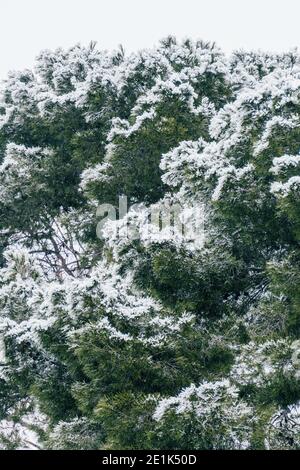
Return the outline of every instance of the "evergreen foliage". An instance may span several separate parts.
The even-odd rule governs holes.
[[[96,45],[40,53],[34,69],[11,73],[1,86],[0,105],[0,448],[103,449],[300,449],[300,58],[298,51],[282,54],[235,52],[229,59],[213,44],[187,40],[181,43],[169,36],[155,48],[126,56],[122,48],[111,53],[97,50]],[[179,202],[185,217],[196,204],[204,206],[204,237],[189,240],[167,226],[162,231],[149,230],[149,210],[163,211],[166,204]],[[120,220],[106,222],[101,240],[96,236],[97,206],[111,203],[118,213],[119,196],[127,196],[131,210]],[[136,233],[134,241],[121,233],[133,220]]]

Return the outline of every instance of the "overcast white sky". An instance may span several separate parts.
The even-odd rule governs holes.
[[[97,41],[99,47],[107,49],[115,48],[122,43],[127,52],[152,46],[161,38],[171,34],[175,35],[179,38],[186,37],[216,41],[227,53],[237,48],[275,50],[286,50],[296,46],[300,47],[300,0],[0,0],[0,78],[4,78],[9,70],[31,67],[35,57],[41,49],[49,48],[53,49],[60,46],[67,47],[79,42],[87,44],[92,40]]]

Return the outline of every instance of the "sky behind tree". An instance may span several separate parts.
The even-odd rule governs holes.
[[[153,0],[83,0],[1,0],[0,50],[1,54],[0,69],[0,78],[4,78],[9,70],[26,68],[32,66],[34,59],[41,49],[54,49],[58,47],[69,47],[78,42],[87,44],[92,40],[97,41],[99,48],[114,49],[121,43],[127,52],[154,45],[160,39],[170,34],[175,35],[179,38],[187,37],[215,41],[227,53],[239,48],[273,50],[283,51],[300,45],[300,33],[299,24],[300,4],[299,0]]]

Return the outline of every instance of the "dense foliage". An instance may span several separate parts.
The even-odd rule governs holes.
[[[180,44],[169,37],[156,48],[126,56],[122,48],[112,53],[100,51],[94,45],[40,53],[34,70],[10,73],[1,88],[0,114],[0,448],[37,447],[55,449],[300,449],[300,160],[300,54],[296,51],[284,54],[235,52],[229,59],[212,43],[186,41]],[[171,222],[157,231],[149,221],[149,211],[163,212],[168,204],[180,204],[181,217],[188,217],[193,208],[202,206],[203,231],[193,238],[179,232]],[[119,212],[119,196],[127,196],[129,205],[136,204],[119,220],[107,221],[98,237],[99,205],[109,204]],[[136,237],[126,237],[126,228],[133,223]]]

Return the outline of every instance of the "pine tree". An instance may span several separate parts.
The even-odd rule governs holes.
[[[235,52],[229,60],[214,44],[187,40],[181,43],[169,36],[155,48],[126,56],[122,48],[111,53],[98,51],[95,45],[41,53],[33,70],[10,74],[2,86],[0,104],[0,226],[1,248],[0,271],[0,446],[4,448],[97,449],[300,449],[299,333],[300,329],[299,211],[300,119],[300,57],[297,51],[281,54]],[[191,222],[191,213],[200,208],[204,231],[182,232],[172,220],[157,227],[149,215],[156,214],[158,219],[171,208],[178,207],[178,220]],[[102,224],[101,237],[96,229],[101,205],[111,208],[120,218]],[[120,214],[119,197],[128,197],[129,213]]]

